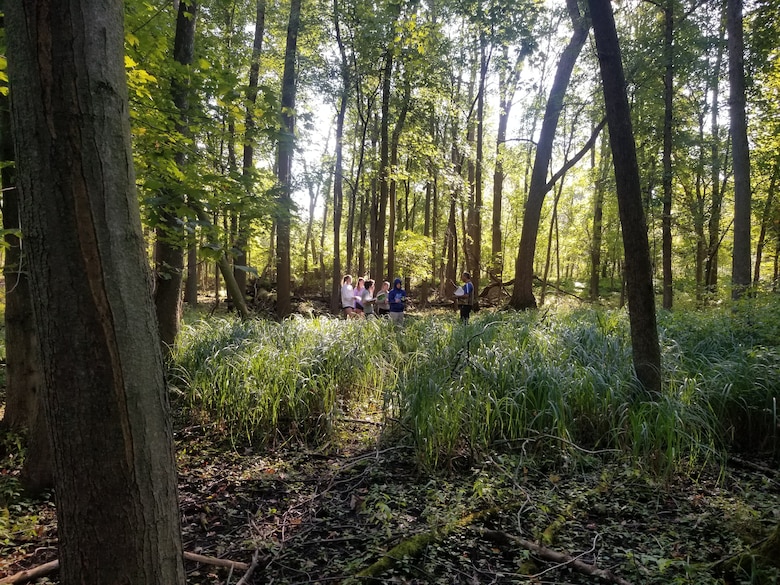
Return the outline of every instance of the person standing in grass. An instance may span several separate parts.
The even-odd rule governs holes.
[[[363,292],[361,295],[361,303],[363,307],[363,311],[364,315],[367,319],[372,318],[370,319],[376,318],[375,309],[375,305],[376,299],[373,297],[375,284],[373,280],[369,279],[365,281]]]
[[[375,303],[376,314],[379,316],[387,315],[390,311],[388,296],[390,291],[390,284],[388,281],[384,281],[380,290],[376,297],[376,305]]]
[[[463,322],[467,324],[474,303],[475,297],[474,285],[471,280],[471,276],[469,272],[463,272],[462,277],[464,283],[456,293],[456,301],[460,309],[460,317]],[[461,290],[463,294],[458,294]]]
[[[354,310],[357,316],[361,316],[364,312],[364,308],[362,302],[362,297],[365,290],[365,281],[364,277],[358,277],[357,284],[354,290]]]
[[[397,325],[403,324],[404,318],[404,307],[406,300],[406,293],[402,286],[402,281],[400,278],[396,278],[393,284],[393,288],[388,292],[389,312],[390,318],[393,323]]]
[[[340,295],[341,299],[341,307],[345,317],[348,319],[356,317],[354,310],[354,305],[355,301],[351,275],[345,275],[342,280],[341,293]]]

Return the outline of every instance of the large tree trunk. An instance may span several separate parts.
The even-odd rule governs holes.
[[[638,380],[648,392],[660,392],[661,385],[660,352],[652,280],[652,271],[637,159],[620,49],[610,0],[589,0],[603,87],[616,182],[625,256],[625,268],[634,366]]]
[[[742,12],[743,4],[742,0],[727,0],[727,21],[730,97],[730,127],[733,156],[734,184],[734,229],[732,275],[732,298],[736,299],[742,296],[750,285],[751,279],[751,258],[750,249],[751,229],[751,201],[750,166],[745,100],[744,50]]]
[[[533,294],[533,269],[536,247],[536,242],[544,199],[551,186],[546,179],[559,117],[563,107],[563,102],[575,63],[588,37],[589,23],[587,19],[581,16],[576,0],[566,0],[574,30],[573,34],[560,59],[547,103],[537,148],[532,172],[528,198],[526,203],[521,234],[520,248],[517,256],[515,282],[510,303],[515,309],[524,309],[536,307],[536,301]]]
[[[41,0],[34,3],[7,3],[9,76],[13,98],[16,150],[25,156],[17,162],[24,234],[30,261],[30,280],[44,375],[43,396],[54,452],[61,577],[63,585],[114,583],[145,585],[152,583],[184,584],[172,434],[168,416],[162,355],[156,327],[132,164],[127,89],[124,72],[123,4],[83,0],[58,3]]]
[[[157,237],[155,255],[156,268],[155,291],[155,306],[161,341],[167,351],[173,344],[178,333],[181,315],[181,299],[182,275],[184,264],[184,249],[186,241],[178,214],[183,204],[183,197],[175,194],[175,187],[167,190],[167,194],[171,201],[161,212],[162,224],[156,231]],[[194,0],[182,0],[179,5],[173,53],[174,61],[185,67],[192,63],[194,54],[194,42],[197,5]],[[189,91],[184,76],[174,75],[171,84],[171,93],[177,112],[176,130],[183,135],[189,135]],[[175,155],[176,164],[182,171],[188,159],[183,147]]]
[[[282,130],[278,147],[278,179],[280,190],[277,205],[277,316],[281,318],[288,316],[291,312],[291,278],[290,233],[292,211],[294,206],[291,195],[291,169],[294,147],[295,106],[296,92],[295,65],[297,54],[297,40],[300,23],[301,0],[291,0],[282,84],[281,106]]]

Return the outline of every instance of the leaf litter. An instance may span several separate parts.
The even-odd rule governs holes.
[[[606,570],[633,584],[778,583],[779,573],[730,578],[722,576],[718,563],[764,539],[780,520],[780,483],[772,461],[753,467],[731,466],[707,468],[696,476],[657,477],[650,471],[612,456],[587,456],[575,460],[553,453],[488,453],[477,464],[464,457],[443,473],[422,471],[410,447],[383,444],[374,424],[345,419],[335,439],[316,450],[293,441],[260,449],[234,445],[216,430],[202,426],[181,427],[176,433],[183,542],[185,551],[249,564],[257,553],[258,565],[249,582],[278,584],[337,583],[460,584],[491,583],[588,584],[600,581],[572,569],[572,564],[551,562],[515,543],[528,540]],[[10,489],[18,469],[4,459],[0,468],[4,506],[0,511],[0,579],[56,558],[56,521],[51,494],[33,501]],[[237,570],[185,561],[189,585],[238,583],[243,575]],[[374,577],[355,577],[396,547],[409,542],[408,555],[391,559],[387,569]],[[411,542],[421,535],[432,535],[416,550]],[[37,583],[58,583],[56,572]]]

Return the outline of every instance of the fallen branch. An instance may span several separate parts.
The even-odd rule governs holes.
[[[35,567],[31,569],[22,571],[10,576],[0,579],[0,585],[14,585],[28,582],[48,575],[57,570],[59,566],[59,560],[54,560]]]
[[[249,569],[249,565],[246,563],[196,554],[184,551],[182,557],[186,560],[214,566],[219,566],[232,569],[245,571]]]
[[[245,574],[242,577],[237,583],[236,585],[246,585],[259,564],[260,555],[259,550],[256,550],[251,563],[246,570]]]
[[[48,575],[59,569],[59,560],[54,560],[0,579],[0,585],[17,585],[29,582]],[[183,555],[183,559],[213,566],[219,566],[237,570],[248,571],[251,566],[245,563],[201,555],[184,551]]]
[[[528,540],[508,534],[501,531],[485,530],[481,533],[487,538],[499,544],[506,545],[516,545],[531,551],[542,559],[568,566],[584,574],[600,578],[610,583],[614,583],[618,585],[633,585],[628,581],[617,576],[611,571],[607,569],[602,569],[571,556],[548,548]]]

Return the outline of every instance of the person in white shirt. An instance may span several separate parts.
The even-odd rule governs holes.
[[[341,299],[341,308],[345,318],[354,318],[356,315],[354,311],[354,304],[355,302],[351,275],[344,275],[342,282],[341,291],[340,295]]]

